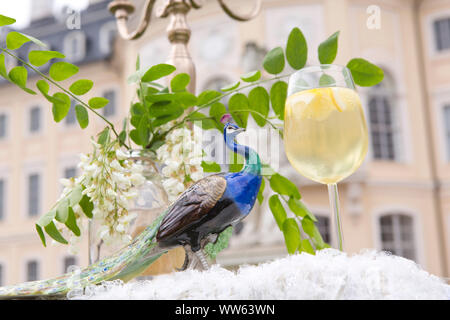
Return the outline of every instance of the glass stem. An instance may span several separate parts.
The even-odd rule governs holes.
[[[338,245],[338,249],[343,252],[343,239],[342,224],[340,219],[340,215],[339,198],[337,184],[328,184],[328,191],[329,195],[330,205],[334,219],[334,223],[337,237]]]

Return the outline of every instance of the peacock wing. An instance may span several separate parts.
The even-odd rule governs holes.
[[[163,220],[156,236],[157,241],[160,241],[175,234],[179,231],[196,222],[203,218],[215,205],[222,196],[225,191],[227,184],[226,179],[220,175],[211,175],[200,180],[185,191],[180,196],[172,205],[169,209],[169,211]]]

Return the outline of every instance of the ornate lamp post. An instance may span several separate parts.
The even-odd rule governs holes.
[[[183,72],[189,74],[192,79],[188,88],[190,92],[195,93],[195,84],[196,80],[195,71],[195,66],[189,53],[187,45],[190,39],[191,31],[187,23],[187,14],[192,9],[199,9],[203,6],[203,1],[195,0],[165,0],[165,4],[156,9],[156,16],[162,18],[171,17],[167,30],[168,39],[172,46],[170,56],[166,62],[175,66],[178,73]],[[142,16],[138,26],[134,31],[129,31],[127,24],[128,17],[136,10],[134,4],[129,0],[113,0],[108,7],[111,12],[115,15],[120,36],[125,39],[130,40],[139,38],[149,26],[153,9],[157,0],[146,0]],[[226,14],[232,18],[239,21],[247,21],[253,18],[260,12],[261,6],[261,0],[256,0],[255,6],[249,14],[239,14],[232,11],[224,2],[224,0],[217,0],[219,4]]]

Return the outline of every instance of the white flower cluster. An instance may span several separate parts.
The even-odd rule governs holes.
[[[83,174],[75,179],[65,180],[62,181],[65,186],[62,197],[66,196],[75,186],[80,184],[84,186],[83,195],[87,195],[90,199],[94,206],[93,213],[93,217],[100,226],[97,231],[97,237],[102,240],[106,245],[115,244],[126,244],[132,239],[128,232],[129,224],[135,218],[136,214],[128,214],[129,204],[138,196],[137,187],[144,183],[145,179],[143,175],[143,166],[133,161],[128,159],[128,155],[121,150],[118,141],[104,146],[92,141],[95,151],[87,155],[81,154],[79,166]],[[77,205],[73,207],[78,226],[82,225],[80,221],[84,214],[80,206]],[[72,234],[69,242],[73,251],[80,239]]]
[[[164,145],[157,149],[157,158],[160,163],[164,165],[162,172],[163,180],[162,184],[169,197],[170,202],[174,201],[183,191],[195,182],[203,178],[203,169],[201,166],[203,153],[202,148],[201,130],[190,129],[186,127],[182,127],[171,131],[166,137]]]

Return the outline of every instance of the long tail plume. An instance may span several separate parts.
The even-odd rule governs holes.
[[[166,210],[130,244],[112,255],[77,272],[67,273],[59,277],[46,280],[41,280],[10,286],[0,287],[0,299],[28,298],[51,297],[49,296],[62,297],[71,290],[76,289],[82,289],[90,285],[99,283],[103,281],[119,279],[127,281],[138,275],[163,254],[168,251],[165,249],[161,249],[155,240],[155,236],[163,218],[167,212]]]

